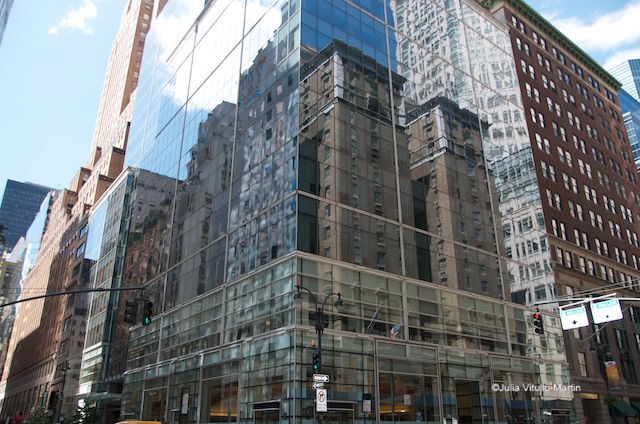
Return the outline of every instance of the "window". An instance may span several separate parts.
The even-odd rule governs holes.
[[[562,265],[564,265],[564,251],[560,248],[556,247],[556,262]]]
[[[541,113],[530,107],[530,111],[532,122],[536,123],[542,127],[544,128],[545,126],[544,115]]]
[[[518,49],[524,51],[527,56],[530,56],[530,49],[529,45],[525,42],[524,42],[518,37],[516,37],[516,44]]]
[[[548,201],[549,206],[550,206],[559,210],[562,210],[561,199],[559,194],[557,193],[552,192],[550,189],[546,189],[546,193]]]
[[[580,150],[583,154],[587,154],[585,141],[580,139],[576,136],[574,135],[572,136],[574,143],[574,147],[578,150]]]
[[[541,170],[543,177],[548,178],[546,179],[551,179],[549,168],[552,167],[550,168],[554,167],[552,165],[548,165],[545,161],[541,161]]]
[[[578,163],[580,172],[584,175],[585,175],[590,179],[592,179],[592,174],[591,165],[587,163],[585,163],[582,159],[578,159]]]
[[[567,166],[572,167],[572,159],[571,154],[570,152],[563,149],[559,146],[557,148],[559,158],[561,162],[566,164]]]
[[[554,135],[559,138],[563,141],[567,142],[567,137],[565,128],[561,126],[559,126],[556,122],[552,122],[552,127]]]
[[[580,221],[584,222],[584,215],[582,206],[580,204],[576,203],[576,216]]]
[[[594,204],[598,204],[597,195],[597,191],[596,193],[595,189],[591,188],[587,185],[584,185],[584,191],[586,199],[594,203]]]
[[[79,257],[84,254],[86,243],[87,242],[83,242],[76,250],[76,257]]]
[[[627,332],[618,328],[615,328],[614,331],[616,340],[616,344],[619,350],[625,350],[629,348],[628,343],[626,333]]]
[[[567,251],[565,251],[564,265],[569,268],[573,268],[572,256],[571,252]]]
[[[549,140],[545,138],[544,139],[539,135],[541,134],[536,133],[535,135],[537,146],[539,149],[544,151],[548,154],[550,154],[550,144]]]
[[[572,192],[577,194],[578,192],[578,185],[577,181],[575,177],[571,177],[563,172],[563,177],[564,185],[566,189],[572,191]]]
[[[578,256],[578,268],[582,273],[586,273],[586,261],[584,257],[580,256]]]
[[[579,375],[583,377],[587,377],[586,358],[585,353],[581,352],[578,352],[578,367]]]
[[[516,16],[512,16],[512,24],[515,28],[519,29],[522,33],[525,33],[526,31],[524,23],[517,18]]]
[[[532,87],[529,83],[525,83],[525,89],[528,97],[532,98],[534,100],[538,103],[540,103],[540,99],[539,90],[536,88],[532,88]]]

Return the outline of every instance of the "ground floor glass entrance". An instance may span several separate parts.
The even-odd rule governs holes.
[[[315,413],[315,391],[312,387],[313,371],[311,363],[317,335],[308,329],[291,330],[250,340],[167,364],[163,364],[129,373],[125,387],[125,418],[181,423],[237,422],[246,423],[383,423],[410,422],[419,423],[496,424],[529,423],[541,416],[546,402],[565,402],[570,409],[571,402],[564,393],[559,394],[521,390],[526,384],[538,384],[543,379],[561,379],[561,364],[539,363],[526,359],[468,350],[464,351],[404,342],[353,337],[343,334],[324,334],[321,373],[327,374],[328,413]],[[543,364],[544,374],[539,373]]]

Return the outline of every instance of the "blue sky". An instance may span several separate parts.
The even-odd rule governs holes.
[[[57,188],[66,187],[78,168],[88,157],[106,66],[112,44],[126,0],[69,0],[65,1],[17,0],[13,5],[0,50],[0,177],[0,197],[7,179],[33,182]],[[529,0],[530,4],[599,62],[605,66],[619,63],[628,58],[640,58],[640,0]]]
[[[0,159],[0,194],[4,191],[6,180],[28,181],[57,188],[66,187],[77,170],[88,156],[108,58],[126,0],[68,0],[64,1],[16,0],[13,4],[0,49]]]

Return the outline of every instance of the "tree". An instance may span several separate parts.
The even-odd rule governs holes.
[[[75,414],[73,415],[71,423],[74,424],[97,424],[100,422],[100,418],[99,411],[95,403],[85,403],[82,407],[78,407]]]
[[[50,424],[51,422],[48,412],[44,407],[37,407],[33,409],[31,414],[25,421],[26,424]]]

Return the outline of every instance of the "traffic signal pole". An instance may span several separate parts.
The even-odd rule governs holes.
[[[146,288],[142,286],[137,286],[133,287],[107,288],[80,289],[58,292],[47,293],[42,295],[35,296],[27,298],[21,298],[17,300],[1,304],[0,303],[0,308],[28,301],[40,299],[71,294],[98,292],[126,291],[140,290],[144,290]]]
[[[316,372],[320,374],[322,367],[322,336],[324,329],[324,308],[326,305],[327,300],[333,296],[338,296],[334,306],[338,306],[342,305],[341,292],[327,294],[322,303],[319,306],[316,296],[308,289],[300,284],[296,284],[296,292],[294,298],[298,299],[302,297],[302,290],[305,290],[309,295],[315,306],[315,327],[318,337],[318,346],[317,350],[318,360],[318,367]]]

